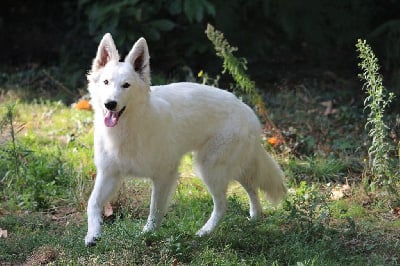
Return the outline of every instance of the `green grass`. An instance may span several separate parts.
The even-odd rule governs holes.
[[[14,125],[20,171],[28,176],[20,175],[21,182],[13,185],[14,180],[4,179],[13,175],[10,171],[11,160],[0,161],[0,229],[8,232],[7,238],[0,238],[0,264],[39,264],[50,263],[54,265],[294,265],[397,265],[400,261],[398,253],[400,249],[398,217],[391,212],[390,195],[373,194],[364,191],[361,180],[363,159],[362,142],[364,138],[360,133],[358,110],[335,114],[330,117],[308,115],[306,110],[315,109],[317,113],[324,111],[310,90],[307,95],[308,103],[303,102],[304,97],[298,97],[303,91],[282,91],[270,99],[270,114],[284,133],[287,141],[284,147],[268,148],[279,160],[287,174],[290,191],[288,198],[279,206],[275,207],[265,204],[264,216],[255,222],[248,219],[248,202],[246,194],[238,184],[232,183],[228,195],[229,205],[227,214],[216,231],[208,237],[198,238],[194,234],[206,221],[212,210],[212,200],[202,183],[191,172],[191,155],[185,157],[180,168],[181,178],[167,215],[160,229],[152,233],[142,234],[141,230],[147,218],[150,195],[149,181],[141,180],[128,180],[117,200],[114,219],[106,219],[101,240],[95,248],[85,248],[83,238],[87,230],[85,207],[93,183],[92,177],[95,172],[93,161],[93,129],[91,112],[76,110],[57,101],[20,102],[15,106]],[[346,195],[336,200],[331,198],[330,193],[333,186],[343,184],[347,180],[352,188]],[[6,156],[10,139],[9,132],[10,126],[3,125],[0,137],[0,155]],[[6,102],[2,101],[0,109],[0,118],[6,114]]]
[[[45,247],[55,249],[55,264],[78,264],[96,265],[100,264],[139,265],[171,264],[176,260],[179,264],[206,265],[271,265],[275,262],[279,265],[294,265],[299,262],[305,263],[313,261],[318,265],[367,265],[388,265],[395,262],[399,244],[393,229],[380,232],[375,224],[363,227],[361,222],[354,230],[344,219],[340,224],[324,227],[310,236],[307,228],[298,227],[298,219],[288,219],[288,213],[281,209],[266,211],[267,215],[258,221],[251,221],[246,218],[247,207],[243,199],[233,196],[229,197],[229,210],[220,227],[210,237],[198,238],[193,235],[205,220],[212,207],[210,198],[201,194],[182,193],[183,187],[190,186],[191,180],[185,180],[180,186],[181,192],[177,192],[174,202],[160,230],[153,233],[142,234],[141,229],[145,222],[145,215],[131,215],[122,210],[124,216],[104,225],[104,232],[101,240],[96,247],[87,249],[84,245],[83,238],[86,226],[81,215],[78,219],[71,215],[55,221],[51,214],[9,215],[0,218],[0,226],[8,230],[10,236],[0,242],[0,256],[3,262],[20,263],[39,256]]]
[[[0,155],[3,159],[0,169],[0,174],[4,176],[0,187],[4,192],[5,197],[0,206],[4,205],[9,208],[42,209],[48,209],[62,201],[70,202],[73,195],[73,204],[77,205],[84,200],[85,187],[87,183],[83,179],[89,179],[90,172],[94,172],[92,146],[92,122],[91,114],[69,108],[58,102],[35,102],[30,104],[20,103],[16,105],[13,117],[14,121],[13,127],[17,131],[13,148],[7,143],[12,142],[9,132],[12,127],[7,123],[3,124],[1,138]],[[1,106],[6,107],[7,103]],[[3,113],[5,108],[1,108]]]

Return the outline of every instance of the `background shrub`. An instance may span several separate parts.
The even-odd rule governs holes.
[[[248,59],[250,76],[264,80],[273,80],[277,72],[301,72],[304,67],[325,71],[332,68],[338,71],[348,70],[353,71],[357,66],[353,46],[357,38],[366,39],[374,48],[384,67],[386,80],[394,79],[398,76],[400,51],[400,41],[398,13],[400,3],[396,1],[357,0],[341,2],[310,0],[297,3],[289,0],[257,0],[253,1],[235,0],[229,2],[218,0],[160,0],[138,1],[118,0],[113,2],[88,0],[62,1],[51,2],[40,0],[33,2],[27,1],[23,2],[3,1],[0,5],[0,34],[5,41],[0,44],[1,51],[8,51],[0,55],[3,69],[11,65],[44,64],[61,67],[60,79],[73,89],[85,83],[84,74],[94,56],[99,39],[107,31],[113,34],[121,53],[128,51],[139,36],[143,36],[148,39],[151,51],[154,73],[161,73],[166,77],[173,77],[181,80],[205,68],[212,74],[220,72],[220,62],[214,57],[213,48],[203,33],[208,22],[224,33],[233,45],[240,48],[240,55]]]

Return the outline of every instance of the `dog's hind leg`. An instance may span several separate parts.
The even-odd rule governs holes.
[[[173,169],[172,174],[169,174],[161,178],[157,178],[153,179],[152,193],[151,197],[150,210],[147,222],[143,229],[143,232],[151,231],[155,229],[160,225],[163,218],[166,213],[170,200],[175,189],[177,184],[178,175],[177,170]]]
[[[200,237],[210,233],[216,228],[219,222],[225,213],[227,208],[227,203],[226,194],[229,180],[220,176],[226,174],[225,167],[219,166],[215,166],[213,167],[203,167],[198,173],[206,185],[212,197],[214,206],[210,217],[200,230],[195,234]]]
[[[195,235],[202,236],[207,235],[214,230],[225,213],[227,208],[227,201],[226,194],[229,182],[238,178],[242,169],[242,165],[246,163],[244,162],[247,158],[243,158],[244,150],[247,146],[248,141],[231,130],[227,130],[209,140],[207,144],[202,147],[195,155],[195,166],[196,172],[206,185],[213,199],[214,207],[210,217],[204,225]]]
[[[240,183],[246,191],[248,195],[250,204],[250,215],[251,219],[255,219],[259,217],[260,216],[262,212],[262,208],[261,206],[258,192],[258,188],[254,185],[254,181],[252,182],[251,178],[243,178],[239,180]]]
[[[207,185],[208,189],[212,196],[214,207],[210,217],[200,230],[195,234],[200,237],[210,233],[218,226],[219,222],[225,213],[227,208],[226,194],[228,183],[223,180],[222,182],[212,183],[205,181],[206,185]]]
[[[102,209],[107,201],[111,199],[113,195],[117,192],[119,188],[122,180],[118,177],[106,175],[100,170],[97,175],[94,187],[89,199],[88,204],[87,212],[88,220],[88,230],[87,234],[85,238],[85,242],[86,246],[92,246],[96,244],[96,240],[100,235],[101,231],[102,215]]]

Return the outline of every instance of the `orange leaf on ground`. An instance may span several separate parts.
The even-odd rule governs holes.
[[[88,100],[82,99],[77,102],[75,107],[79,110],[90,110],[88,111],[92,110],[92,108],[90,102]]]
[[[281,138],[277,137],[273,136],[275,137],[271,137],[267,139],[268,143],[273,146],[277,146],[283,143],[283,140]]]

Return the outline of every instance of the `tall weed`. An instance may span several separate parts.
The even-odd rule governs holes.
[[[10,140],[1,146],[1,150],[2,152],[1,157],[3,162],[8,160],[11,163],[9,173],[13,172],[16,177],[20,176],[20,159],[19,157],[20,151],[16,141],[16,134],[14,126],[14,122],[15,104],[8,104],[4,107],[6,108],[6,113],[3,118],[1,122],[0,128],[0,132],[3,137],[3,131],[9,130],[9,134]]]
[[[206,30],[206,34],[208,38],[213,44],[216,51],[216,55],[223,59],[223,67],[222,74],[224,74],[228,71],[236,82],[238,86],[236,89],[238,89],[240,94],[249,97],[250,103],[257,108],[260,115],[264,115],[265,111],[264,103],[261,96],[257,91],[255,86],[255,82],[250,79],[246,73],[247,69],[247,60],[244,58],[239,58],[233,55],[233,52],[237,51],[239,48],[231,46],[222,33],[216,30],[212,25],[208,24]]]
[[[388,139],[388,128],[384,121],[385,110],[386,108],[394,98],[394,94],[386,90],[383,85],[382,77],[379,73],[380,66],[379,68],[378,60],[370,46],[365,41],[358,39],[356,46],[361,62],[358,64],[362,72],[359,76],[364,82],[363,88],[367,95],[364,101],[365,109],[369,110],[365,127],[368,129],[368,134],[372,140],[368,150],[369,158],[369,168],[372,174],[371,187],[377,186],[387,186],[392,187],[394,179],[395,179],[394,170],[391,166],[391,159],[389,154],[394,149]]]
[[[262,96],[257,90],[254,81],[250,79],[246,73],[247,69],[247,60],[244,58],[238,58],[233,53],[238,50],[238,48],[230,45],[228,41],[225,38],[223,33],[215,29],[212,25],[208,24],[205,33],[214,46],[217,55],[223,59],[223,67],[222,74],[229,73],[237,84],[233,89],[238,94],[257,110],[258,115],[262,117],[266,123],[266,126],[271,129],[278,136],[281,141],[283,141],[283,137],[281,136],[280,132],[272,121],[268,116]]]

